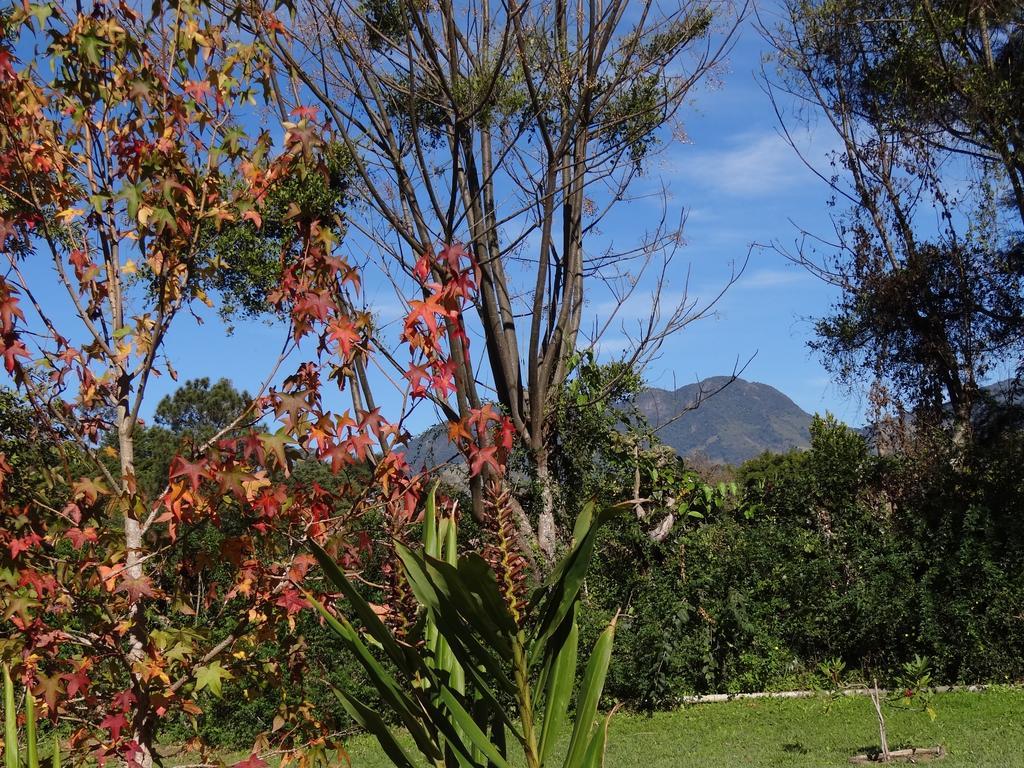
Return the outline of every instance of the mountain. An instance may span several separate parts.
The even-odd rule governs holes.
[[[806,448],[810,446],[809,429],[812,417],[780,391],[766,384],[737,379],[713,395],[703,400],[696,409],[687,411],[705,394],[715,392],[728,382],[728,377],[711,377],[701,382],[670,391],[654,388],[646,390],[636,397],[636,407],[658,431],[658,438],[684,456],[700,452],[716,463],[738,464],[765,451],[784,452],[792,448]]]
[[[777,389],[765,384],[736,379],[723,388],[729,377],[712,377],[672,391],[654,388],[645,390],[636,397],[635,406],[657,430],[658,437],[682,456],[700,453],[713,462],[737,465],[766,451],[785,452],[792,448],[806,448],[810,446],[809,429],[812,417]],[[436,425],[412,440],[406,450],[411,466],[433,466],[456,458],[457,454],[449,442],[445,425]],[[702,397],[699,407],[687,411]]]

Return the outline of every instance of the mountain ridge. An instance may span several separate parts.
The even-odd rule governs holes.
[[[659,438],[683,457],[700,455],[714,463],[737,465],[766,451],[781,453],[794,448],[807,448],[810,444],[809,428],[813,417],[801,409],[786,395],[770,385],[724,376],[716,376],[672,390],[649,388],[638,394],[631,406],[640,412],[656,430]],[[436,465],[459,458],[448,440],[444,424],[432,427],[411,440],[406,449],[410,464],[415,467]]]
[[[659,438],[683,457],[701,454],[714,463],[739,464],[766,451],[782,453],[794,448],[806,448],[810,446],[809,428],[813,418],[781,391],[767,384],[723,376],[715,376],[671,390],[649,388],[637,395],[634,405],[655,429]]]

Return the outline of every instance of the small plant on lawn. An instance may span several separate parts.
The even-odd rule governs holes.
[[[887,763],[892,757],[889,746],[883,704],[895,709],[919,711],[925,713],[934,721],[936,714],[933,704],[934,693],[931,687],[932,679],[930,659],[915,654],[914,659],[902,665],[900,672],[893,681],[893,687],[886,693],[879,688],[877,678],[873,676],[871,685],[866,687],[878,720],[880,740],[880,747],[876,759]],[[817,665],[822,687],[828,694],[826,710],[830,709],[833,703],[844,696],[844,691],[858,684],[856,678],[848,672],[845,663],[840,658],[831,658]]]
[[[832,657],[818,664],[818,682],[816,681],[815,689],[824,690],[828,696],[826,702],[826,711],[830,709],[833,704],[844,696],[844,690],[850,687],[853,683],[849,672],[844,661],[837,657]]]
[[[931,682],[930,661],[916,654],[913,660],[902,665],[901,672],[894,681],[895,685],[884,698],[878,686],[877,679],[873,677],[873,686],[868,690],[879,722],[880,746],[879,761],[888,762],[892,757],[888,742],[885,718],[882,707],[883,703],[895,708],[912,709],[927,713],[933,721],[936,716],[932,703],[932,692],[929,687]]]
[[[434,490],[428,496],[424,509],[423,546],[414,549],[395,540],[401,578],[411,591],[419,610],[400,630],[388,627],[325,550],[312,543],[313,552],[366,634],[360,634],[342,610],[334,612],[314,601],[328,623],[363,666],[380,695],[381,703],[409,734],[416,749],[432,766],[508,767],[510,741],[518,746],[528,768],[557,765],[572,768],[603,766],[607,726],[612,714],[599,722],[597,712],[610,659],[616,619],[607,625],[592,649],[580,690],[567,752],[558,755],[553,747],[569,719],[568,712],[577,669],[579,592],[592,555],[597,532],[612,510],[595,514],[593,503],[586,506],[576,521],[572,546],[548,579],[527,601],[522,594],[523,557],[515,549],[508,493],[495,481],[487,492],[493,544],[482,554],[472,553],[457,558],[455,514],[438,517]],[[354,720],[374,735],[395,766],[410,768],[420,763],[388,727],[384,715],[340,690],[335,691]],[[381,662],[371,648],[387,657]]]

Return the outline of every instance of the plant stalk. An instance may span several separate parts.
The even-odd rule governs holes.
[[[513,660],[515,668],[515,679],[521,724],[523,732],[523,746],[527,764],[527,768],[540,768],[540,760],[534,721],[534,716],[529,678],[529,668],[524,648],[525,640],[524,632],[519,632],[513,644]]]

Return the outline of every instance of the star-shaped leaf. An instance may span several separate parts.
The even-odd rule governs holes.
[[[227,679],[232,679],[233,676],[230,671],[224,668],[219,661],[213,661],[209,665],[203,666],[197,668],[195,677],[196,681],[195,690],[199,691],[207,687],[219,699],[222,695],[222,682]]]

